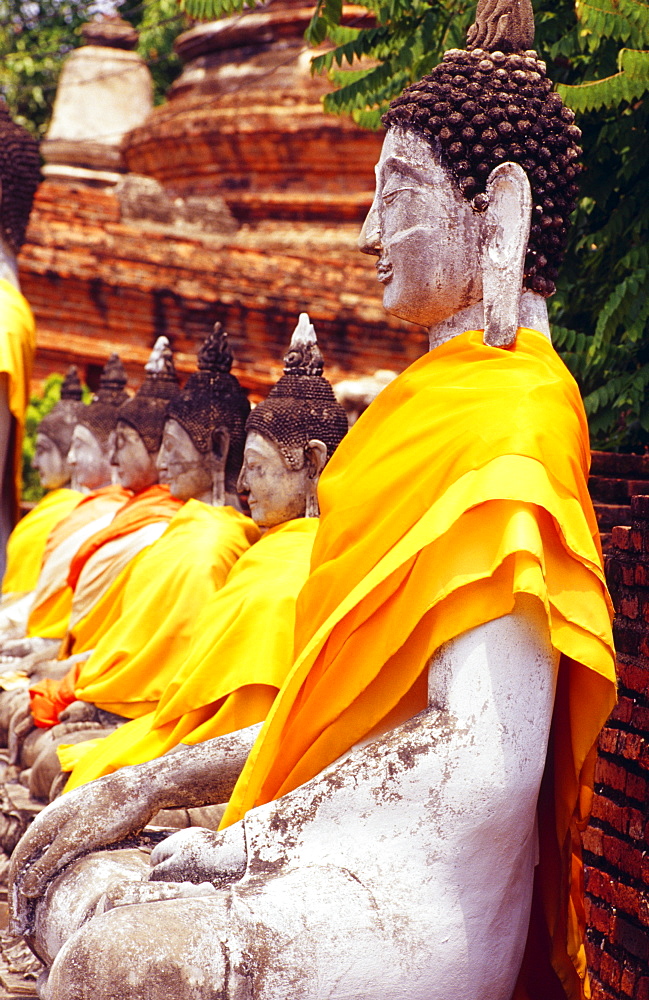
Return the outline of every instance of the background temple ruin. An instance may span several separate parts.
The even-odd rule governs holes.
[[[42,149],[47,162],[20,260],[21,286],[35,313],[38,331],[36,380],[76,362],[92,387],[110,348],[119,350],[135,383],[156,335],[168,335],[181,371],[192,370],[195,347],[217,319],[230,333],[238,376],[253,395],[264,395],[281,369],[281,360],[300,310],[310,311],[332,380],[382,369],[402,370],[425,350],[424,332],[385,315],[372,259],[359,254],[355,240],[371,202],[381,136],[359,128],[347,118],[323,114],[320,102],[328,81],[312,75],[303,33],[312,11],[297,0],[277,0],[265,11],[193,28],[180,37],[176,47],[185,65],[165,104],[146,113],[146,67],[128,47],[130,30],[88,28],[86,45],[74,52],[60,83],[53,121]],[[359,24],[367,13],[351,6],[346,15]],[[135,117],[139,99],[141,124],[122,134]]]

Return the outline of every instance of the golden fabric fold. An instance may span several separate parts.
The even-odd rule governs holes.
[[[60,488],[47,493],[40,502],[20,520],[10,535],[7,546],[7,566],[2,583],[2,594],[25,593],[34,590],[37,584],[49,536],[52,531],[59,522],[67,517],[83,498],[83,494],[75,490]]]
[[[252,520],[231,507],[212,507],[195,500],[189,500],[170,522],[161,538],[135,558],[83,621],[75,638],[74,653],[92,649],[90,657],[80,666],[74,687],[74,697],[128,718],[136,718],[155,709],[163,692],[184,660],[196,635],[196,623],[206,605],[223,586],[235,562],[259,537],[259,531]]]
[[[436,648],[463,632],[511,611],[518,591],[535,595],[546,608],[553,646],[562,654],[546,790],[553,820],[541,844],[540,882],[544,917],[539,924],[552,934],[553,965],[571,999],[584,996],[583,930],[577,918],[578,881],[572,855],[580,807],[592,786],[592,755],[597,736],[615,701],[615,678],[608,598],[602,569],[597,527],[587,488],[589,454],[587,426],[577,387],[545,336],[523,328],[512,350],[484,346],[481,331],[470,331],[434,349],[388,386],[351,430],[326,469],[320,484],[321,525],[314,548],[311,574],[298,602],[295,663],[279,694],[233,794],[223,825],[236,821],[251,807],[278,797],[310,779],[362,738],[426,707],[425,665]],[[531,975],[519,997],[538,997]],[[561,869],[561,878],[542,877],[553,865]],[[548,965],[548,948],[539,961]]]
[[[0,373],[7,373],[9,381],[8,405],[15,422],[15,431],[12,436],[12,478],[14,485],[12,520],[14,524],[18,522],[22,484],[22,450],[26,411],[29,401],[29,390],[32,366],[36,343],[35,323],[30,307],[23,295],[7,281],[0,279]]]
[[[109,526],[96,534],[83,545],[76,554],[72,562],[68,579],[69,586],[74,590],[86,564],[95,553],[104,545],[116,539],[135,532],[141,527],[145,527],[155,521],[168,521],[182,507],[182,502],[171,497],[168,486],[155,484],[132,497],[120,508],[119,513],[113,520]]]
[[[34,601],[27,624],[27,635],[48,638],[61,638],[65,635],[72,607],[72,591],[67,581],[71,563],[80,547],[91,537],[106,527],[132,495],[118,486],[111,486],[96,491],[82,498],[68,515],[55,525],[47,540],[43,563],[34,595]]]
[[[128,765],[153,759],[180,743],[194,744],[263,721],[292,663],[296,599],[308,573],[312,547],[318,520],[302,517],[271,529],[237,560],[223,588],[206,604],[194,628],[195,638],[184,661],[171,664],[171,678],[155,712],[132,721],[91,747],[84,743],[60,749],[59,756],[64,770],[74,769],[66,790]]]

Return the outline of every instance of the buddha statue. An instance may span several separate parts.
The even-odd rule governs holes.
[[[101,371],[98,393],[89,405],[77,407],[67,455],[67,463],[72,475],[72,489],[53,489],[21,520],[12,533],[7,548],[7,570],[3,583],[3,594],[7,602],[35,590],[44,561],[56,546],[56,538],[50,538],[51,534],[79,504],[81,495],[104,487],[112,481],[109,463],[109,437],[116,424],[116,408],[129,398],[124,389],[127,377],[119,357],[113,353]],[[58,447],[53,459],[57,467],[64,463]],[[66,528],[66,537],[73,535],[75,528]],[[90,505],[84,504],[84,515],[88,510]],[[60,445],[65,450],[66,440]]]
[[[98,391],[89,405],[79,412],[73,432],[67,461],[71,469],[71,486],[85,493],[100,489],[111,484],[113,479],[110,461],[112,449],[112,439],[118,419],[118,408],[128,401],[129,397],[125,390],[127,376],[119,356],[113,352],[102,369]]]
[[[81,544],[94,533],[104,527],[129,495],[120,489],[106,490],[112,479],[109,457],[109,440],[117,422],[117,408],[129,398],[124,389],[127,379],[121,360],[114,353],[102,369],[98,393],[87,407],[79,404],[81,389],[75,368],[71,369],[62,387],[62,399],[40,424],[37,439],[38,468],[51,491],[17,526],[9,539],[7,576],[21,589],[0,613],[0,634],[4,642],[4,655],[23,655],[15,645],[6,646],[7,639],[24,638],[31,609],[42,605],[56,592],[65,588],[70,561]],[[57,486],[64,474],[72,477],[72,490]],[[84,493],[92,495],[80,506]]]
[[[430,1000],[581,1000],[588,995],[581,917],[579,830],[588,813],[597,738],[615,700],[614,655],[596,522],[587,491],[588,429],[577,387],[550,344],[545,298],[551,291],[576,177],[577,133],[532,48],[533,20],[529,0],[480,0],[466,50],[452,50],[432,73],[393,102],[377,174],[377,192],[361,238],[361,249],[376,255],[387,310],[429,327],[431,350],[383,390],[343,440],[319,481],[320,516],[308,578],[297,601],[294,662],[261,729],[242,730],[100,778],[52,803],[35,821],[12,858],[12,918],[50,965],[44,997],[206,997],[401,997]],[[160,808],[200,806],[230,798],[219,832],[190,828],[160,840],[147,866],[132,855],[102,870],[104,892],[91,917],[70,936],[64,919],[101,856],[78,856],[133,834]]]
[[[59,575],[49,583],[41,580],[31,607],[27,624],[27,638],[5,648],[5,652],[15,657],[27,657],[36,652],[47,663],[67,634],[70,626],[83,618],[135,555],[159,537],[181,504],[171,497],[167,486],[157,485],[156,457],[160,446],[167,404],[178,391],[178,383],[167,338],[159,338],[145,367],[145,380],[133,398],[122,401],[123,387],[107,387],[107,398],[98,401],[92,418],[95,429],[107,419],[112,427],[115,415],[103,409],[111,393],[119,404],[115,428],[106,437],[111,442],[110,463],[117,471],[118,484],[97,490],[77,506],[56,535],[62,534],[66,540],[67,576],[62,580]]]
[[[48,536],[54,525],[74,508],[81,498],[79,489],[70,487],[71,469],[67,461],[74,427],[83,407],[81,403],[82,390],[76,367],[71,365],[62,384],[60,400],[38,425],[33,466],[38,471],[42,487],[48,491],[45,498],[18,524],[8,539],[7,550],[7,570],[3,584],[3,601],[0,610],[0,645],[24,636],[33,593],[38,581]]]
[[[156,707],[161,694],[187,654],[199,613],[222,587],[234,563],[260,535],[253,522],[238,509],[236,482],[242,461],[246,419],[250,409],[247,396],[230,370],[233,361],[227,337],[218,322],[198,352],[198,371],[191,375],[183,392],[170,401],[156,465],[172,496],[184,502],[160,539],[141,553],[113,584],[73,641],[74,665],[61,681],[44,680],[31,687],[31,714],[28,705],[11,723],[28,734],[21,721],[31,715],[41,731],[56,726],[52,739],[31,740],[23,764],[31,767],[30,788],[35,797],[47,797],[52,782],[60,770],[54,750],[58,743],[90,740],[121,722],[144,715]],[[84,727],[90,721],[96,722],[96,731]]]
[[[0,692],[0,743],[6,746],[11,719],[29,704],[28,689],[30,683],[48,670],[60,643],[50,630],[61,616],[69,612],[70,601],[66,594],[70,563],[80,546],[98,531],[107,527],[117,511],[131,496],[119,486],[111,486],[111,467],[109,463],[109,439],[116,426],[118,407],[129,398],[124,391],[127,377],[118,355],[112,355],[102,370],[98,393],[88,406],[82,406],[76,401],[81,389],[75,372],[64,382],[63,399],[41,424],[48,434],[42,437],[52,442],[47,461],[48,467],[59,470],[68,440],[70,444],[67,462],[76,481],[74,490],[57,489],[47,495],[19,524],[10,537],[8,573],[30,588],[3,607],[0,613],[0,634],[2,638],[2,659],[10,679],[9,690]],[[32,612],[40,617],[40,634],[27,635]],[[33,561],[37,569],[33,580],[26,574],[24,563]]]
[[[183,656],[172,657],[170,643],[164,667],[157,670],[166,683],[146,714],[135,715],[145,705],[136,702],[143,681],[123,675],[119,689],[110,677],[81,669],[79,677],[80,690],[102,692],[102,685],[128,701],[132,722],[94,748],[79,747],[65,753],[65,763],[75,765],[70,788],[122,766],[152,759],[180,744],[200,743],[238,727],[254,726],[265,718],[292,660],[295,602],[307,572],[317,524],[317,484],[321,472],[347,430],[346,416],[322,373],[324,364],[308,314],[302,314],[286,356],[283,376],[248,417],[244,462],[238,483],[239,494],[246,496],[252,518],[262,534],[262,540],[241,555],[222,588],[204,603]]]
[[[0,98],[0,468],[2,487],[0,510],[0,579],[5,573],[5,544],[19,517],[22,471],[22,445],[26,410],[29,400],[29,385],[35,345],[35,326],[29,305],[21,293],[16,259],[24,238],[35,192],[40,180],[40,160],[38,143],[26,130],[12,121],[4,99]]]
[[[38,472],[42,487],[46,490],[54,490],[70,484],[71,472],[68,462],[68,455],[74,430],[80,411],[82,395],[82,389],[76,366],[70,366],[61,387],[60,401],[53,408],[40,422],[37,429],[35,452],[32,465]]]
[[[167,486],[158,484],[157,456],[160,449],[168,402],[180,391],[168,339],[160,336],[145,367],[145,379],[133,397],[119,406],[115,430],[110,439],[112,444],[110,459],[119,486],[131,496],[103,531],[97,532],[80,547],[71,563],[68,586],[73,593],[70,614],[60,633],[61,638],[86,615],[135,556],[162,535],[170,519],[179,509],[180,503],[171,497]],[[30,621],[30,634],[38,634],[39,622],[32,613]]]

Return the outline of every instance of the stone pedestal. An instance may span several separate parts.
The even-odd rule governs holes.
[[[143,123],[152,108],[152,84],[150,72],[141,57],[131,50],[137,42],[137,33],[126,23],[117,18],[86,24],[84,31],[88,44],[72,52],[62,69],[51,124],[41,149],[46,162],[45,173],[50,176],[58,175],[69,176],[66,167],[77,168],[72,176],[79,177],[78,169],[120,172],[124,170],[120,145],[126,133]],[[112,178],[101,177],[104,182]]]

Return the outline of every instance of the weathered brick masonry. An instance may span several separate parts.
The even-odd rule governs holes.
[[[591,823],[583,838],[586,865],[587,917],[589,928],[589,954],[594,1000],[649,1000],[649,808],[649,494],[631,499],[629,524],[613,528],[607,561],[607,577],[616,610],[614,633],[618,656],[619,702],[601,736],[595,778],[596,793]],[[638,468],[646,459],[627,456]]]

